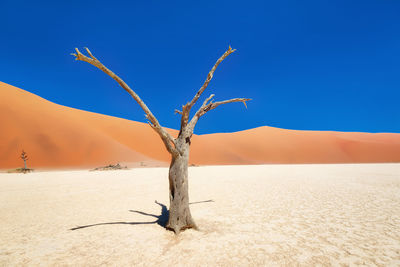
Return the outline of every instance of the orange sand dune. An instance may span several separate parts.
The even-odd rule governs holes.
[[[0,169],[20,167],[23,163],[19,156],[23,148],[29,155],[28,167],[37,168],[57,168],[66,167],[79,168],[94,167],[111,163],[124,162],[130,165],[142,162],[148,166],[167,165],[170,158],[157,134],[147,124],[79,110],[55,104],[21,89],[0,82]],[[368,162],[400,162],[400,134],[381,133],[377,134],[285,130],[271,127],[262,127],[239,132],[203,135],[194,135],[192,141],[191,164],[250,164],[273,163],[345,163]],[[169,130],[175,136],[177,131]]]

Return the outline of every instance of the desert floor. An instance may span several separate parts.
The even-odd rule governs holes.
[[[0,266],[68,265],[73,266],[166,266],[170,265],[191,266],[324,265],[357,265],[400,266],[400,164],[349,164],[344,165],[278,165],[191,167],[189,171],[191,210],[200,230],[188,230],[177,236],[161,227],[167,216],[165,207],[168,203],[168,189],[167,168],[141,168],[128,170],[95,172],[77,171],[40,172],[28,174],[0,174]]]

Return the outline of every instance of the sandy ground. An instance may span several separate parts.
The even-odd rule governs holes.
[[[191,211],[201,231],[188,230],[177,236],[160,226],[166,218],[162,205],[168,205],[167,168],[160,168],[96,172],[82,171],[46,172],[28,174],[0,174],[0,266],[7,266],[128,266],[261,266],[286,265],[290,266],[337,265],[400,266],[400,164],[361,164],[357,165],[281,165],[190,167],[190,187]]]

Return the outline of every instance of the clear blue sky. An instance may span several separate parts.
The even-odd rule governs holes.
[[[0,80],[22,88],[59,104],[81,109],[145,122],[143,111],[118,84],[105,74],[87,63],[75,61],[70,54],[74,48],[88,46],[99,59],[128,83],[141,96],[164,127],[179,128],[179,117],[172,112],[192,98],[216,60],[230,45],[238,50],[221,64],[204,96],[214,93],[217,100],[239,97],[251,97],[247,111],[241,103],[228,104],[210,112],[199,121],[195,134],[236,131],[265,125],[291,129],[381,132],[400,132],[400,0],[377,0],[293,1],[287,0],[269,1],[33,1],[1,0],[0,5]]]

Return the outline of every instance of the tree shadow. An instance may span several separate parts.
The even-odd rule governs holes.
[[[142,225],[153,224],[157,224],[166,229],[166,225],[169,217],[169,212],[165,204],[159,203],[156,199],[155,203],[159,205],[161,208],[161,214],[159,215],[152,214],[140,211],[134,210],[128,210],[131,212],[137,213],[143,215],[153,217],[157,219],[157,220],[149,222],[110,222],[93,224],[81,226],[78,226],[70,229],[68,229],[72,231],[91,227],[95,226],[108,225]],[[213,202],[215,201],[211,200],[205,200],[207,201],[190,202],[189,205],[202,203]]]
[[[153,222],[145,223],[148,224],[152,224],[156,223],[161,226],[165,228],[166,225],[169,217],[169,212],[167,208],[164,204],[160,203],[157,201],[154,202],[159,205],[161,208],[161,215],[158,216],[153,214],[146,213],[141,211],[133,210],[129,210],[130,212],[134,212],[139,214],[152,217],[157,218],[157,220]]]
[[[216,202],[213,200],[206,200],[204,201],[200,201],[188,203],[190,204],[188,205],[197,204],[210,202]]]
[[[104,225],[140,225],[153,224],[157,224],[165,228],[165,226],[167,222],[169,214],[167,207],[163,204],[158,202],[159,201],[155,201],[155,203],[161,206],[161,215],[158,216],[156,215],[143,212],[134,210],[130,210],[130,212],[134,212],[138,213],[142,215],[150,216],[156,218],[157,218],[157,220],[149,222],[114,222],[100,223],[81,226],[78,226],[70,229],[68,229],[73,231],[90,227]]]

